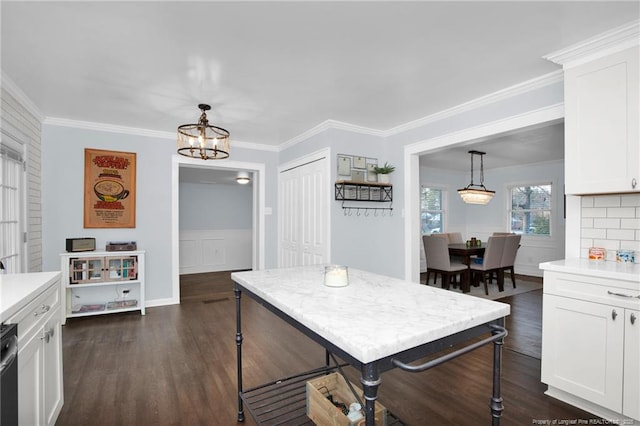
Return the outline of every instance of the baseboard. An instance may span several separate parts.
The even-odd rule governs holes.
[[[548,390],[544,394],[593,414],[598,417],[609,421],[611,422],[606,424],[612,424],[621,425],[627,424],[631,425],[636,423],[634,420],[621,414],[566,392],[552,386],[548,386]],[[587,423],[590,424],[604,424],[606,423]]]
[[[521,274],[515,274],[516,280],[516,281],[519,280],[533,282],[542,284],[543,282],[543,277],[534,276]]]

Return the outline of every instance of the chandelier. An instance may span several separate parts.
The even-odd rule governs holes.
[[[490,202],[496,192],[494,191],[487,190],[483,183],[484,182],[483,163],[483,156],[487,153],[478,151],[472,150],[468,152],[471,154],[471,183],[462,189],[459,189],[458,192],[464,202],[470,204],[480,204],[484,205]],[[480,184],[478,185],[474,184],[474,178],[473,163],[474,155],[480,155]]]
[[[223,159],[229,157],[229,138],[230,134],[227,130],[209,124],[205,111],[211,110],[211,106],[206,104],[199,104],[198,107],[202,112],[197,124],[185,124],[178,127],[177,144],[178,147],[177,152],[181,155],[194,158],[200,158],[204,160],[211,159]]]

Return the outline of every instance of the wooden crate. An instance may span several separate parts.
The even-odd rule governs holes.
[[[342,375],[336,372],[313,379],[306,382],[307,416],[315,423],[320,426],[354,426],[345,415],[327,399],[328,392],[333,395],[334,401],[345,403],[347,407],[353,402],[357,401]],[[375,426],[386,426],[386,408],[381,404],[376,401],[375,408]],[[362,390],[358,387],[352,384],[361,401],[365,401]],[[364,419],[356,425],[365,424]]]

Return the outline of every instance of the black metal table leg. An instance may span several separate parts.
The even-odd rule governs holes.
[[[365,406],[366,426],[375,426],[375,401],[377,398],[377,393],[381,380],[378,369],[377,363],[370,363],[362,366],[362,375],[360,380],[363,386],[365,402]]]
[[[243,390],[242,377],[242,344],[243,340],[241,328],[241,291],[237,288],[234,287],[234,291],[236,308],[236,338],[235,336],[237,351],[237,379],[238,401],[238,422],[244,422],[245,418],[242,398],[241,394]]]
[[[502,350],[504,341],[504,337],[494,340],[493,363],[493,388],[491,402],[492,426],[499,426],[502,413],[504,409],[503,402],[501,395],[501,376],[502,354]],[[491,333],[494,335],[500,333],[500,330],[494,328]]]

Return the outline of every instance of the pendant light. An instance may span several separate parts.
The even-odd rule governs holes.
[[[211,106],[206,104],[199,104],[198,107],[202,112],[197,124],[185,124],[178,127],[177,132],[177,152],[181,155],[194,158],[199,158],[204,160],[211,159],[223,159],[229,157],[229,139],[230,133],[225,129],[215,126],[209,124],[205,111],[211,110]]]
[[[483,163],[483,156],[487,153],[478,151],[472,150],[468,153],[471,154],[471,183],[462,189],[459,189],[458,192],[464,202],[470,204],[478,204],[485,205],[490,202],[496,192],[494,191],[487,190],[483,183],[484,183]],[[480,184],[478,185],[474,184],[474,178],[473,163],[474,155],[480,155]]]

